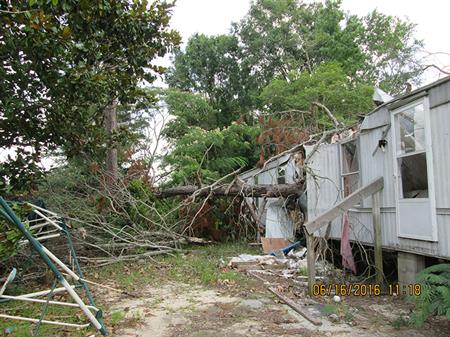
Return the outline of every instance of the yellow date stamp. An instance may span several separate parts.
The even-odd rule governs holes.
[[[422,289],[420,284],[410,284],[406,285],[394,284],[389,284],[387,288],[378,284],[351,283],[343,284],[323,284],[317,283],[313,285],[313,296],[328,296],[337,295],[342,297],[349,296],[378,296],[382,295],[395,296],[401,295],[414,296],[420,296]]]

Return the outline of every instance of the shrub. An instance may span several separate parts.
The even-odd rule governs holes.
[[[417,327],[421,327],[423,324],[429,317],[437,315],[445,315],[450,322],[450,264],[438,264],[427,268],[418,274],[418,281],[421,285],[421,295],[415,298],[416,307],[411,318],[412,318],[412,323]]]
[[[21,231],[12,224],[4,217],[0,213],[0,262],[4,262],[17,253],[18,243],[22,236]],[[30,212],[30,208],[26,206],[15,203],[12,206],[13,211],[22,219]]]

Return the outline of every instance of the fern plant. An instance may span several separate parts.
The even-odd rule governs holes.
[[[427,268],[418,274],[417,280],[421,285],[421,295],[415,298],[415,309],[411,318],[413,324],[417,327],[421,327],[426,320],[431,316],[440,315],[446,316],[450,322],[450,264],[438,264]]]

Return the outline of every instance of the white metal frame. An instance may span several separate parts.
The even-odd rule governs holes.
[[[396,209],[396,219],[398,236],[401,238],[413,239],[427,241],[438,241],[437,231],[436,208],[434,180],[433,157],[431,131],[430,113],[428,96],[418,99],[392,111],[391,115],[392,145],[392,151],[394,170]],[[415,235],[407,233],[401,233],[400,218],[400,203],[401,173],[398,166],[398,159],[405,156],[414,154],[416,153],[425,153],[427,164],[428,198],[424,198],[418,201],[413,199],[408,199],[411,203],[424,201],[423,199],[428,199],[429,203],[431,218],[431,236],[427,236]],[[413,153],[403,154],[399,153],[397,148],[398,134],[396,118],[398,114],[407,110],[423,103],[424,117],[425,151],[418,151]]]
[[[48,320],[42,320],[34,318],[1,314],[0,315],[1,318],[26,321],[36,323],[40,322],[47,324],[71,327],[80,328],[86,328],[91,324],[98,330],[102,329],[102,326],[95,316],[99,309],[90,305],[86,305],[76,292],[74,285],[70,285],[63,276],[59,281],[63,287],[15,296],[11,296],[3,294],[8,282],[13,281],[9,277],[4,284],[0,293],[0,299],[39,303],[48,303],[48,305],[55,305],[78,308],[81,309],[91,323],[79,324]],[[39,215],[45,222],[30,226],[29,230],[38,230],[35,239],[39,241],[43,241],[55,237],[59,237],[62,228],[58,223],[58,216],[57,214],[32,204],[27,204],[33,208],[33,212]],[[48,257],[67,274],[71,276],[76,281],[81,281],[88,282],[75,273],[50,251],[46,247],[42,246],[43,250]],[[46,299],[39,299],[35,298],[45,295],[66,292],[71,296],[75,303],[57,301],[53,301]],[[41,230],[48,225],[51,229],[42,231]],[[20,244],[27,244],[28,240],[23,240]],[[56,234],[47,235],[47,234],[58,231]],[[30,220],[31,223],[36,222],[35,220]]]

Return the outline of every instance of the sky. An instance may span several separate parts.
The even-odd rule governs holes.
[[[450,71],[450,0],[429,0],[425,1],[413,0],[343,0],[342,8],[352,14],[364,15],[375,9],[385,14],[406,18],[417,25],[417,38],[425,40],[425,50],[429,52],[445,52],[449,54],[440,54],[432,57],[433,63]],[[207,35],[224,34],[228,33],[232,22],[237,22],[245,15],[250,6],[250,0],[178,0],[173,12],[172,27],[180,32],[184,43],[193,33],[202,33]],[[432,71],[426,74],[425,84],[440,78],[436,71]],[[169,65],[170,61],[166,59],[163,64]]]

